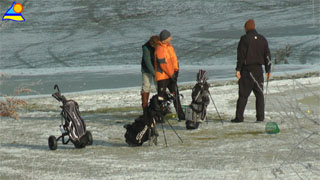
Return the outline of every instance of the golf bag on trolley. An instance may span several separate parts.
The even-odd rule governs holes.
[[[186,108],[186,128],[189,129],[197,129],[200,123],[206,120],[207,107],[210,102],[209,85],[207,82],[208,78],[204,75],[207,73],[203,70],[199,70],[199,72],[197,75],[197,84],[193,87],[192,92],[192,101],[190,105]]]
[[[126,143],[130,145],[131,146],[141,146],[144,142],[149,141],[147,140],[152,141],[156,146],[157,144],[157,138],[159,134],[156,128],[156,124],[159,123],[163,123],[165,115],[170,111],[170,103],[173,97],[172,96],[168,94],[164,101],[159,101],[158,96],[159,95],[154,95],[150,100],[146,114],[143,115],[138,117],[132,124],[128,124],[124,125],[126,132],[124,136],[126,140]]]
[[[70,140],[74,145],[77,148],[82,148],[86,146],[87,145],[92,145],[93,139],[92,141],[92,136],[91,132],[86,130],[86,126],[84,120],[81,118],[78,104],[76,101],[72,100],[68,100],[62,95],[61,94],[58,85],[56,85],[53,87],[59,91],[51,95],[60,102],[62,102],[61,111],[60,116],[61,114],[61,123],[60,128],[62,135],[57,138],[54,136],[50,136],[48,140],[48,144],[50,149],[53,150],[57,149],[57,142],[60,138],[61,139],[63,144],[68,144]],[[67,140],[65,139],[66,137],[67,135]]]

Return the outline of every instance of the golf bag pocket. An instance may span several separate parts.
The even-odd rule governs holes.
[[[195,104],[199,104],[208,105],[210,103],[209,94],[209,85],[206,83],[197,83],[192,90],[192,103]]]
[[[151,132],[151,128],[147,125],[149,124],[144,121],[143,117],[139,117],[131,124],[127,124],[123,127],[126,128],[126,132],[124,136],[126,140],[126,143],[130,145],[131,146],[141,146],[144,142],[148,140]]]
[[[197,129],[200,123],[202,123],[205,119],[206,121],[206,111],[202,104],[192,104],[186,108],[186,128],[189,129]]]

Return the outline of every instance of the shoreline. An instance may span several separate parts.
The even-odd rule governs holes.
[[[38,75],[30,76],[26,75],[12,76],[8,75],[8,78],[3,77],[0,80],[2,82],[0,92],[1,95],[6,94],[4,95],[15,96],[15,90],[22,87],[33,90],[31,93],[18,96],[23,96],[42,95],[46,96],[51,94],[54,92],[53,87],[57,83],[63,93],[84,93],[92,91],[97,91],[122,90],[140,88],[141,82],[141,73],[139,68],[135,65],[136,69],[122,69],[122,68],[115,70],[103,72],[98,69],[90,71],[76,71],[69,74],[68,72],[54,75]],[[179,78],[178,83],[180,87],[196,84],[196,75],[200,69],[206,70],[209,83],[222,82],[236,80],[234,76],[234,67],[230,65],[223,65],[221,66],[186,66],[180,67],[184,70],[179,73]],[[311,72],[319,72],[320,66],[318,65],[310,66],[312,65],[278,65],[273,67],[272,76],[288,76],[285,74],[301,74]]]
[[[81,92],[71,93],[61,93],[68,99],[72,99],[78,102],[81,112],[88,114],[101,114],[120,111],[123,112],[130,112],[134,111],[137,115],[141,110],[140,105],[141,107],[140,86],[135,88],[128,88],[108,90],[98,90]],[[223,81],[217,81],[213,83],[210,83],[210,90],[213,98],[217,100],[216,104],[223,107],[227,107],[227,104],[235,103],[238,92],[237,80],[227,80]],[[59,103],[50,95],[42,95],[40,96],[26,96],[21,98],[29,103],[26,108],[27,112],[25,112],[24,116],[36,116],[36,112],[53,111],[59,111]],[[319,72],[315,72],[313,73],[309,72],[307,73],[298,74],[287,76],[276,76],[271,79],[269,83],[268,94],[280,91],[275,89],[274,85],[287,83],[288,85],[292,84],[291,79],[303,82],[304,80],[318,83],[319,79]],[[188,105],[191,101],[191,95],[194,84],[186,84],[180,85],[180,93],[185,97],[181,99],[182,105]],[[154,87],[149,98],[156,93]],[[228,108],[224,108],[226,112],[233,114]]]
[[[270,77],[269,82],[276,81],[276,80],[297,79],[312,77],[320,77],[320,71],[312,70],[314,71],[304,72],[285,72],[278,75],[276,74],[277,75],[272,74],[271,79]],[[134,90],[132,91],[140,90],[141,86],[135,86],[131,87],[116,88],[110,89],[102,89],[88,90],[73,92],[62,92],[63,94],[68,95],[82,95],[100,93],[104,93],[111,92],[109,93],[120,91],[127,91]],[[209,78],[208,82],[210,85],[210,87],[216,87],[228,85],[236,85],[238,80],[234,77],[233,79],[229,78],[217,80],[210,80]],[[179,89],[180,91],[192,89],[193,87],[196,83],[195,79],[194,81],[183,82],[179,83],[178,81]],[[42,98],[50,96],[51,98],[51,94],[41,94],[39,95],[27,95],[9,96],[6,97],[18,97],[22,99]],[[154,85],[153,83],[152,88],[152,92],[155,92]],[[52,88],[52,93],[55,92]],[[0,100],[4,98],[0,97]]]
[[[269,82],[274,81],[281,80],[298,79],[312,77],[320,77],[320,71],[312,71],[310,72],[303,72],[295,74],[293,73],[288,73],[285,75],[273,75],[272,73],[271,79],[270,77]],[[234,79],[230,80],[216,80],[216,82],[211,82],[214,80],[208,80],[208,82],[210,85],[210,87],[215,87],[229,85],[236,85],[238,81],[235,77]],[[195,85],[184,85],[182,84],[181,88],[180,86],[178,87],[182,89],[180,90],[193,89],[191,88]],[[187,82],[190,83],[192,82]]]

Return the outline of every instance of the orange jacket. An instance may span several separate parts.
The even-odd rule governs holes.
[[[174,73],[174,72],[179,70],[178,61],[175,51],[171,44],[164,44],[160,42],[155,51],[155,64],[154,62],[155,68],[155,73],[156,81],[158,81],[171,78]]]

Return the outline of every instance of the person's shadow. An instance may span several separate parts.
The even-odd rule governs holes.
[[[102,140],[93,140],[93,142],[92,146],[100,146],[115,147],[128,147],[128,144],[124,143],[114,142],[110,142]]]
[[[42,145],[26,144],[22,144],[12,143],[8,143],[6,144],[1,144],[0,146],[4,147],[13,148],[24,149],[41,150],[50,150],[48,145]],[[71,149],[75,147],[72,145],[63,146],[59,144],[58,147],[60,149]]]
[[[5,144],[0,144],[0,146],[9,148],[28,149],[45,151],[50,150],[48,145],[43,145],[27,144],[11,143],[7,143]],[[125,143],[110,142],[102,140],[93,140],[93,144],[87,147],[94,146],[98,146],[115,147],[127,147],[129,146]],[[67,145],[63,145],[59,140],[58,145],[58,149],[68,150],[75,149],[76,149],[72,143],[70,141]]]

